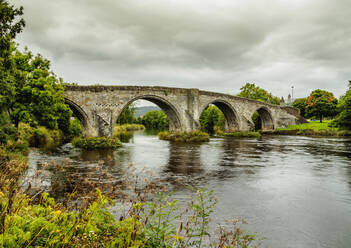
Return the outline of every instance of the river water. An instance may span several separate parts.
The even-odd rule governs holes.
[[[104,180],[97,168],[104,160],[104,167],[110,174],[109,179],[122,177],[125,170],[132,162],[139,177],[147,177],[151,180],[160,179],[169,187],[176,192],[175,197],[182,200],[189,196],[188,186],[205,187],[214,190],[218,203],[212,218],[214,225],[230,218],[244,218],[248,224],[243,227],[251,232],[257,232],[260,237],[265,237],[262,247],[334,247],[351,248],[351,140],[338,138],[316,138],[292,136],[269,136],[257,139],[212,138],[210,142],[202,144],[177,144],[159,140],[156,135],[148,135],[142,132],[136,132],[133,137],[120,149],[112,153],[82,152],[68,144],[62,147],[59,153],[49,155],[35,150],[30,151],[30,167],[28,175],[34,185],[45,188],[63,185],[55,176],[55,172],[47,165],[63,162],[70,158],[70,168],[86,180]],[[152,172],[146,174],[145,169]]]

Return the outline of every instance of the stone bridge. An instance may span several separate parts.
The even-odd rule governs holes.
[[[211,104],[216,105],[224,113],[226,120],[225,130],[229,132],[238,131],[249,131],[254,129],[254,124],[251,118],[254,112],[257,111],[261,117],[263,130],[271,130],[298,123],[300,118],[299,110],[291,107],[280,106],[226,94],[204,91],[197,89],[192,89],[149,86],[66,86],[64,96],[66,102],[81,121],[83,128],[83,132],[85,136],[111,136],[113,132],[113,127],[122,111],[135,101],[141,99],[147,100],[157,105],[165,112],[168,117],[170,125],[169,127],[170,131],[191,131],[200,129],[199,119],[202,112],[205,108]]]

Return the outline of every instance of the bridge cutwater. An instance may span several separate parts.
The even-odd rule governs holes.
[[[79,86],[71,85],[65,87],[64,97],[66,102],[81,121],[83,128],[83,134],[86,136],[111,136],[113,132],[113,127],[122,111],[135,101],[141,99],[147,100],[159,106],[166,114],[169,120],[169,127],[170,131],[192,131],[200,129],[199,119],[202,112],[206,107],[212,104],[218,107],[223,113],[226,119],[225,131],[229,132],[240,131],[250,131],[254,129],[254,124],[251,118],[254,112],[257,111],[261,117],[263,130],[270,130],[300,123],[301,117],[298,109],[292,107],[275,105],[250,99],[243,98],[227,94],[192,89],[150,86]]]

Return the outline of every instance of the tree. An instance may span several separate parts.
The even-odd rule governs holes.
[[[167,116],[163,111],[159,110],[153,110],[155,111],[150,111],[145,114],[141,119],[141,124],[142,124],[148,129],[156,129],[161,130],[168,129],[169,125],[168,117]]]
[[[333,123],[335,125],[341,128],[347,129],[351,130],[351,81],[349,81],[349,88],[346,93],[346,94],[341,97],[338,104],[338,109],[340,112],[340,113],[337,117]]]
[[[222,112],[219,108],[213,105],[209,105],[201,114],[200,119],[201,129],[206,132],[210,134],[214,133],[216,129],[220,129],[222,130],[224,128],[225,120],[224,114]]]
[[[119,117],[117,121],[117,124],[123,125],[124,124],[129,124],[136,123],[136,117],[134,116],[135,112],[135,108],[132,104],[123,110]]]
[[[14,43],[13,41],[18,33],[20,33],[25,25],[24,19],[17,20],[19,16],[23,15],[23,7],[17,8],[10,4],[6,1],[0,0],[0,112],[6,111],[10,104],[14,102],[15,89],[14,82],[14,66],[11,54],[14,50]]]
[[[50,62],[42,57],[41,55],[34,56],[27,50],[23,53],[16,51],[13,56],[13,60],[16,66],[15,74],[15,78],[17,78],[15,86],[15,101],[10,107],[11,118],[17,127],[19,122],[29,123],[30,125],[35,126],[39,125],[47,127],[50,129],[61,129],[66,135],[69,131],[70,123],[70,117],[72,116],[72,112],[64,101],[64,90],[62,80],[58,79],[50,70]]]
[[[241,90],[240,92],[237,96],[248,98],[260,101],[278,105],[280,104],[280,100],[278,97],[274,96],[270,93],[263,89],[257,86],[253,83],[247,83],[242,87],[239,89]]]
[[[313,91],[307,99],[306,104],[307,102],[306,114],[310,117],[314,117],[319,118],[320,122],[324,121],[323,120],[323,117],[332,117],[336,115],[337,113],[337,100],[334,96],[333,93],[323,90],[318,89]]]
[[[294,99],[293,106],[294,107],[300,110],[300,115],[304,117],[306,117],[307,99],[308,98],[299,98],[295,100]]]

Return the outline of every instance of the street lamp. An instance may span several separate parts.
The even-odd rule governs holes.
[[[292,90],[292,103],[294,100],[293,101],[294,98],[294,94],[293,96],[294,90],[294,86],[291,86]]]

